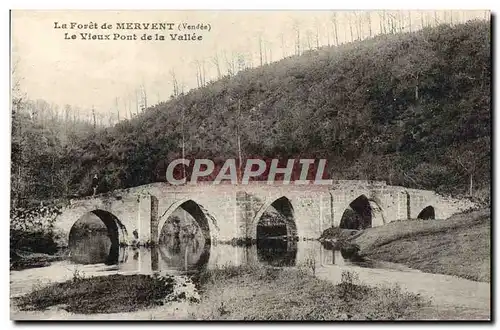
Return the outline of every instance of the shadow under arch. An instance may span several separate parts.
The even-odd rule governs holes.
[[[189,200],[180,201],[171,205],[164,213],[161,217],[158,226],[158,242],[160,241],[161,235],[162,230],[169,218],[176,210],[180,208],[192,216],[201,230],[205,239],[210,244],[212,240],[211,238],[215,233],[213,232],[217,225],[216,219],[207,212],[204,207],[197,203],[191,199],[187,199]]]
[[[69,234],[68,243],[72,259],[76,262],[87,264],[103,262],[108,265],[119,263],[120,253],[120,242],[124,242],[127,236],[127,229],[115,215],[107,211],[101,209],[97,209],[85,214],[76,221],[71,228]],[[91,246],[96,243],[101,245],[101,247],[107,247],[106,242],[98,241],[98,233],[104,231],[94,221],[93,225],[91,220],[92,215],[97,217],[105,227],[105,235],[109,240],[109,250],[106,252],[102,249],[98,251],[99,246]],[[82,249],[80,243],[86,244],[85,240],[88,240],[87,244],[90,245]],[[92,253],[94,248],[97,253]],[[105,237],[102,234],[101,238]]]
[[[257,213],[252,222],[252,233],[256,234],[251,236],[257,239],[270,236],[279,236],[296,237],[298,234],[296,223],[294,217],[294,209],[290,200],[286,196],[282,196],[274,200],[265,203]],[[267,231],[266,231],[265,227],[278,227]],[[278,214],[268,212],[274,209]],[[281,221],[282,225],[277,224]],[[276,226],[269,226],[273,224]]]
[[[418,214],[417,219],[429,220],[430,219],[435,219],[435,209],[434,207],[429,205],[429,206],[426,207]]]
[[[362,194],[352,201],[344,211],[340,222],[339,227],[345,229],[357,229],[355,230],[370,228],[376,225],[386,223],[382,210],[378,202],[373,199],[366,198],[366,195]]]

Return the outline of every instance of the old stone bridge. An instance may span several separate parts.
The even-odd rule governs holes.
[[[367,226],[381,226],[392,221],[420,218],[443,219],[473,206],[470,201],[453,199],[439,195],[432,191],[412,189],[399,186],[391,186],[379,181],[341,181],[334,181],[332,185],[310,185],[281,184],[269,185],[264,182],[251,182],[247,185],[213,184],[181,185],[175,186],[164,183],[155,183],[117,191],[95,196],[72,200],[56,218],[55,225],[62,234],[63,239],[62,244],[67,244],[71,228],[80,218],[91,213],[97,215],[106,225],[108,229],[116,232],[119,243],[128,244],[134,241],[140,244],[157,243],[161,229],[169,217],[179,207],[192,215],[202,229],[206,238],[212,241],[225,241],[234,238],[256,238],[258,224],[264,212],[271,206],[285,217],[287,235],[317,239],[325,229],[334,226],[342,226],[342,219],[347,210],[357,213],[367,221]]]

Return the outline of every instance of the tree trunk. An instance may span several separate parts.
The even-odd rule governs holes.
[[[419,77],[417,73],[416,77],[415,94],[415,100],[418,101],[419,99]]]
[[[239,130],[240,118],[240,109],[241,103],[239,98],[238,103],[238,107],[237,126],[237,136],[238,156],[239,160],[238,169],[238,181],[236,182],[240,182],[241,178],[241,167],[242,163],[241,148],[240,134]]]
[[[473,172],[471,172],[470,175],[470,181],[469,190],[469,194],[472,198],[473,194]]]
[[[337,23],[336,21],[334,25],[335,31],[335,41],[337,47],[339,45],[338,36],[338,30]]]
[[[182,106],[181,119],[182,146],[181,148],[182,150],[182,159],[185,159],[185,142],[184,123],[184,106]],[[185,170],[185,166],[183,163],[182,167],[183,171],[183,178],[187,177],[186,176]]]
[[[262,38],[263,37],[259,36],[259,48],[260,66],[263,66],[263,51],[262,42]]]

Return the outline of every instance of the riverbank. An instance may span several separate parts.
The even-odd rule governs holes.
[[[52,262],[60,261],[65,258],[64,252],[57,254],[52,255],[44,253],[22,252],[23,251],[10,250],[10,270],[16,270],[16,271],[33,268],[38,268],[45,267],[49,266]]]
[[[366,229],[358,236],[351,241],[359,247],[359,255],[372,259],[404,264],[409,267],[430,273],[452,275],[480,282],[490,282],[491,233],[490,218],[491,212],[489,208],[455,215],[445,220],[414,220],[390,223],[384,226]]]
[[[348,271],[343,272],[340,283],[335,284],[330,281],[319,279],[312,274],[313,270],[309,268],[280,268],[243,266],[245,267],[227,267],[206,271],[200,277],[201,303],[190,314],[190,318],[208,320],[382,320],[413,319],[421,309],[430,304],[426,299],[416,294],[405,292],[396,286],[378,287],[367,286],[359,281],[357,273]]]
[[[376,287],[368,286],[360,282],[356,273],[348,271],[342,273],[341,281],[335,284],[330,281],[317,279],[309,268],[278,268],[270,267],[230,266],[202,272],[193,279],[198,289],[191,294],[183,294],[178,290],[186,290],[184,285],[178,285],[178,289],[172,288],[172,279],[159,282],[158,278],[134,275],[125,276],[115,275],[105,277],[75,278],[69,281],[50,285],[13,300],[11,308],[11,318],[16,319],[105,319],[153,320],[170,319],[197,320],[377,320],[414,319],[430,302],[420,295],[402,291],[398,286]],[[165,297],[178,297],[175,299],[165,299]],[[149,300],[149,295],[158,298]]]
[[[125,275],[116,274],[106,276],[82,277],[85,275],[75,272],[72,279],[64,282],[54,283],[35,289],[27,294],[13,298],[13,303],[19,311],[35,311],[58,310],[72,314],[121,313],[129,313],[163,305],[173,302],[198,302],[199,298],[196,288],[189,278],[185,276],[162,275],[158,274],[150,275],[137,274]]]

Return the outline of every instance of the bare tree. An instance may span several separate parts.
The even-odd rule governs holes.
[[[237,56],[237,67],[238,71],[241,71],[246,69],[247,68],[247,64],[246,60],[245,55],[244,53],[239,53]]]
[[[176,71],[172,68],[169,72],[172,80],[173,90],[173,96],[176,97],[179,95],[179,86],[177,78],[175,72]]]
[[[182,155],[182,159],[185,159],[185,131],[184,127],[185,115],[185,108],[183,103],[181,103],[181,126],[182,144],[181,149]],[[184,165],[182,166],[183,172],[183,178],[187,177],[186,176],[185,167]]]
[[[224,50],[224,58],[226,63],[227,69],[229,76],[235,75],[236,73],[236,64],[234,50],[232,53],[230,57],[228,57],[226,52]]]
[[[202,59],[201,64],[202,81],[202,85],[205,86],[206,84],[206,72],[205,59]]]
[[[338,24],[337,13],[335,12],[333,12],[331,18],[332,23],[334,30],[335,45],[337,46],[339,45],[338,34]]]
[[[370,39],[373,35],[372,26],[371,14],[371,11],[367,11],[366,14],[366,19],[369,33]]]
[[[286,53],[285,42],[284,34],[282,31],[280,34],[281,47],[282,53],[282,57],[284,58],[286,57]]]
[[[147,96],[147,92],[144,84],[142,84],[139,91],[140,93],[140,102],[141,100],[140,110],[141,112],[147,109],[148,105]]]
[[[379,18],[379,24],[380,32],[381,34],[385,34],[387,33],[387,29],[386,22],[387,24],[386,18],[386,14],[385,10],[380,11],[382,12],[378,12]]]
[[[393,12],[391,12],[387,14],[388,18],[389,30],[391,34],[393,34],[397,32],[397,19]]]
[[[94,105],[92,105],[92,111],[93,125],[94,130],[96,127],[96,117]]]
[[[198,88],[202,86],[201,69],[200,61],[199,60],[195,60],[194,63],[196,71],[196,75],[197,85]]]
[[[412,12],[410,9],[408,12],[409,31],[412,32],[412,20],[411,18]]]
[[[320,25],[319,21],[317,17],[316,16],[314,20],[315,24],[315,38],[316,48],[319,49],[320,47]]]
[[[440,22],[438,17],[438,13],[435,9],[434,14],[434,20],[436,25],[439,25]]]
[[[268,62],[267,52],[266,47],[267,49],[266,44],[268,43],[264,42],[263,55],[264,53],[264,63],[267,64]]]
[[[236,131],[237,137],[238,157],[239,158],[238,171],[238,178],[237,182],[241,182],[241,174],[242,158],[241,149],[240,130],[240,125],[241,105],[241,101],[238,97],[237,119],[237,126],[236,124],[237,133]]]
[[[357,35],[358,40],[362,40],[364,36],[363,21],[363,13],[361,12],[353,12],[355,13],[356,21],[356,25]]]
[[[306,43],[308,50],[311,50],[312,48],[312,31],[309,29],[307,29],[306,32]]]
[[[301,45],[300,26],[300,22],[296,19],[294,19],[293,22],[292,26],[296,36],[295,45],[295,53],[296,55],[300,55],[301,53],[301,49],[300,45]]]
[[[348,16],[349,31],[350,31],[351,42],[355,41],[354,40],[353,25],[353,14],[352,12],[347,14]]]
[[[399,32],[403,32],[405,28],[405,19],[403,11],[397,11],[398,28]]]
[[[259,50],[260,66],[264,65],[263,64],[263,53],[266,51],[263,48],[262,32],[259,32],[258,37],[259,46]]]
[[[221,68],[220,66],[220,62],[218,54],[218,52],[217,50],[213,56],[212,56],[211,60],[215,67],[217,72],[217,78],[220,79],[222,78]]]
[[[115,110],[117,114],[117,121],[120,122],[120,115],[118,101],[118,97],[115,97]]]
[[[473,150],[468,150],[464,152],[454,152],[449,156],[452,161],[453,162],[458,165],[467,173],[469,181],[469,196],[473,196],[473,182],[476,169],[481,160]]]

